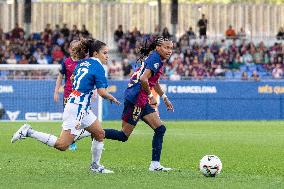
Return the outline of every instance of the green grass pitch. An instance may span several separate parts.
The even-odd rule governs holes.
[[[90,162],[90,139],[86,138],[78,142],[78,150],[74,152],[70,151],[60,152],[30,138],[11,144],[10,140],[13,133],[23,124],[19,122],[0,122],[0,188],[85,188],[109,188],[130,189],[157,188],[163,189],[168,188],[211,188],[284,188],[284,121],[190,121],[186,122],[166,122],[167,130],[164,141],[164,147],[161,161],[163,165],[175,168],[173,172],[149,172],[148,168],[151,158],[151,144],[153,131],[143,123],[139,124],[130,138],[126,143],[108,140],[105,141],[105,148],[102,159],[102,164],[116,172],[110,175],[93,174],[88,170]],[[205,154],[215,154],[222,160],[223,169],[220,175],[214,178],[205,178],[198,170],[199,161]],[[44,123],[36,122],[30,124],[37,130],[58,135],[61,129],[60,123]],[[103,128],[120,128],[120,122],[103,122]]]

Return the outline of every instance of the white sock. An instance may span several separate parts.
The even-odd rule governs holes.
[[[89,132],[85,130],[81,135],[80,134],[78,138],[76,138],[76,142],[78,140],[82,140],[80,139],[91,136],[91,132],[90,134]]]
[[[34,138],[43,143],[46,144],[51,147],[55,147],[54,146],[57,140],[57,137],[53,135],[40,132],[36,131],[32,129],[29,129],[28,132],[28,136]]]
[[[104,143],[103,142],[99,142],[94,139],[93,138],[91,150],[92,152],[92,162],[94,162],[98,165],[100,165],[100,161],[104,145]]]
[[[154,167],[160,167],[160,162],[158,161],[151,161],[151,165]]]

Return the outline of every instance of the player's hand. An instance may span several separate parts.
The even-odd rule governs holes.
[[[169,100],[168,98],[164,98],[164,102],[167,107],[167,110],[169,110],[173,112],[174,112],[174,108],[172,104]]]
[[[114,104],[120,105],[121,104],[120,101],[119,101],[114,97],[111,99],[110,100],[111,103],[116,103]]]
[[[55,91],[54,96],[54,101],[57,102],[58,102],[59,98],[58,92],[57,94]]]
[[[149,104],[152,105],[157,105],[157,99],[156,101],[155,96],[154,98],[153,96],[149,98]]]

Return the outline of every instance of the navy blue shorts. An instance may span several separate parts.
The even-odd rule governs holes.
[[[144,108],[139,107],[127,100],[125,100],[124,103],[124,107],[122,116],[122,120],[123,120],[128,123],[134,126],[136,126],[136,125],[139,120],[140,119],[147,115],[151,113],[156,112],[154,108],[151,107],[149,103],[148,102]]]
[[[64,109],[68,101],[69,97],[65,98],[63,98],[63,107]]]

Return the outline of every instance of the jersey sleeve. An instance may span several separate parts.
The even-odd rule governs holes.
[[[107,80],[105,75],[105,71],[103,67],[100,65],[99,67],[98,65],[94,71],[95,77],[95,85],[97,89],[102,88],[107,88],[108,86]]]
[[[73,72],[74,77],[75,76],[77,72],[77,71],[79,68],[79,63],[78,63]]]
[[[159,56],[155,54],[151,54],[145,61],[146,67],[144,68],[149,69],[155,74],[158,72],[161,65],[162,64]]]
[[[65,63],[66,59],[65,61],[61,63],[61,67],[59,71],[62,75],[65,75],[66,73],[66,68]]]

